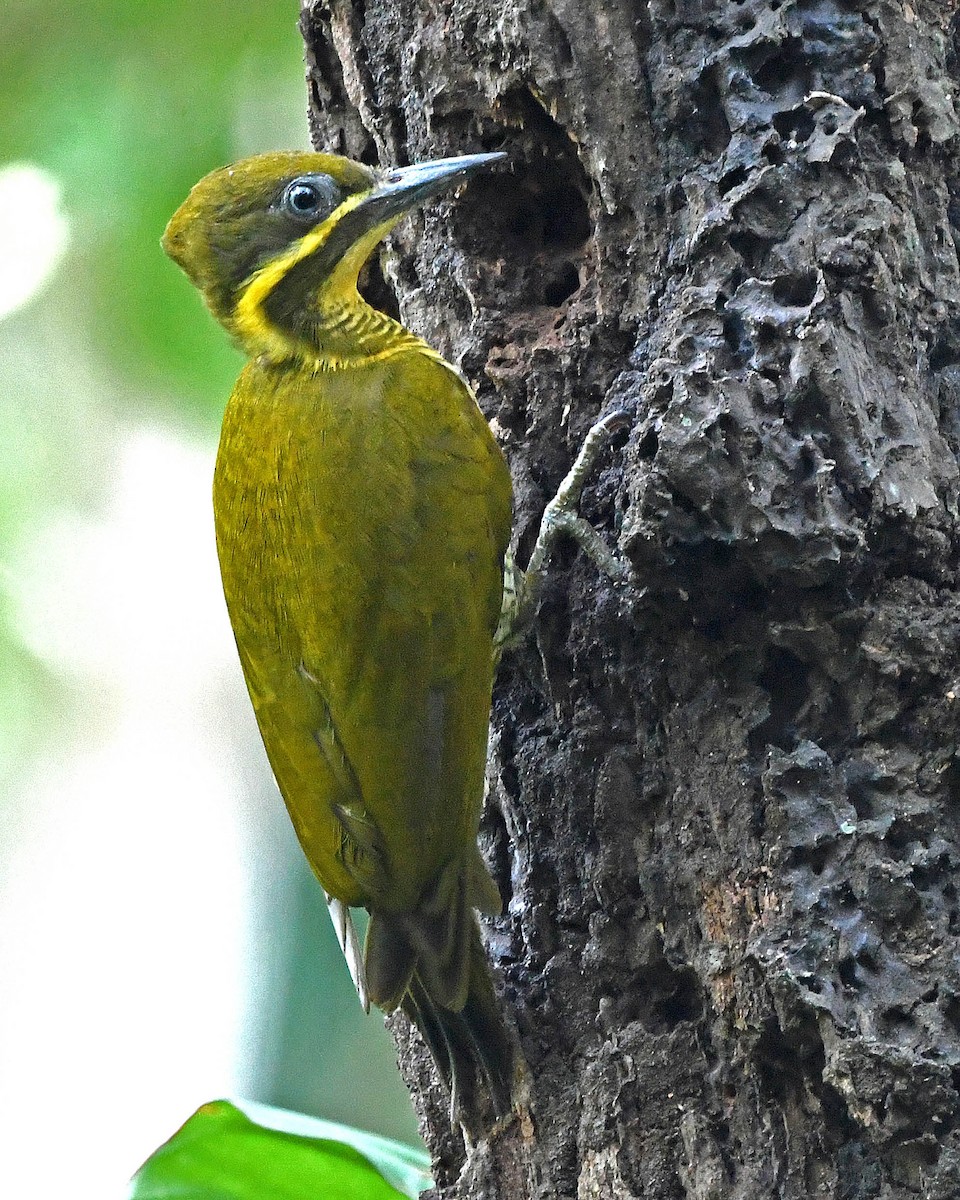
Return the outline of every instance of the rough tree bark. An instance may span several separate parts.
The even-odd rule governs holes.
[[[586,496],[585,513],[633,564],[633,584],[618,592],[574,551],[560,556],[533,639],[503,667],[496,694],[485,838],[508,908],[488,929],[490,950],[530,1068],[532,1116],[465,1150],[416,1044],[397,1022],[403,1068],[416,1090],[442,1197],[844,1198],[960,1196],[960,757],[960,616],[957,507],[960,430],[958,19],[940,0],[307,0],[303,15],[315,142],[373,163],[505,147],[512,166],[403,226],[375,292],[465,370],[513,463],[521,561],[540,515],[592,419],[615,403],[635,410],[633,431],[607,454]]]

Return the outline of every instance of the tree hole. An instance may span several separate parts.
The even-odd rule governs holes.
[[[628,1001],[629,1019],[639,1019],[650,1032],[658,1032],[675,1027],[679,1024],[698,1020],[703,1013],[704,1003],[700,983],[695,971],[691,966],[674,966],[669,963],[658,946],[652,960],[638,972],[632,995],[624,999]]]
[[[701,1015],[702,1009],[699,985],[693,970],[678,973],[678,982],[676,990],[660,1004],[660,1014],[666,1025],[671,1028],[683,1022],[695,1021]]]
[[[527,172],[521,168],[516,174],[481,177],[472,182],[470,196],[474,213],[482,212],[484,222],[494,227],[489,241],[495,245],[498,238],[508,245],[513,256],[528,260],[546,252],[568,252],[578,249],[590,238],[591,226],[586,200],[583,193],[574,185],[562,185],[543,176],[542,163]]]
[[[739,166],[721,176],[718,182],[718,191],[720,196],[724,196],[736,187],[746,182],[748,175],[747,169],[743,166]]]
[[[358,281],[358,290],[362,298],[372,307],[382,312],[396,321],[400,321],[400,311],[397,296],[384,274],[379,256],[374,255],[362,268]]]
[[[592,185],[578,157],[575,143],[529,90],[520,87],[501,100],[503,145],[509,145],[510,159],[499,172],[482,175],[471,181],[453,213],[471,255],[506,260],[509,274],[497,276],[499,289],[508,288],[522,308],[559,307],[581,287],[582,250],[592,237],[593,228],[589,202]],[[487,131],[487,143],[497,131]]]
[[[854,808],[859,819],[864,820],[875,819],[880,809],[878,793],[882,778],[875,764],[869,761],[854,759],[849,762],[845,769],[845,778],[847,797]]]
[[[811,111],[802,104],[789,110],[774,114],[773,119],[773,125],[776,130],[785,141],[801,144],[807,141],[813,133],[815,126],[815,120]]]
[[[803,1013],[788,1028],[782,1028],[774,1017],[768,1018],[755,1050],[759,1076],[772,1096],[782,1101],[792,1095],[803,1094],[806,1080],[821,1080],[825,1062],[824,1046],[813,1013]]]
[[[565,262],[561,267],[557,275],[552,278],[545,286],[543,295],[544,303],[557,308],[580,288],[580,279],[578,269],[570,262]]]
[[[838,975],[841,982],[844,986],[853,990],[859,990],[860,985],[857,976],[856,964],[852,958],[846,958],[839,963],[838,968]]]
[[[945,999],[942,1008],[943,1015],[946,1022],[960,1035],[960,999],[955,995],[948,995]]]
[[[553,189],[543,195],[540,206],[543,216],[543,242],[545,246],[566,250],[581,247],[591,234],[591,224],[585,198],[577,188],[567,186]]]
[[[730,245],[741,258],[751,272],[757,272],[770,244],[770,239],[748,230],[734,230],[729,235],[728,240]]]
[[[773,298],[779,304],[785,307],[805,308],[810,306],[815,298],[818,286],[818,277],[815,272],[811,271],[780,277],[774,281],[772,289]]]
[[[787,91],[801,98],[811,90],[812,82],[809,58],[804,51],[803,42],[798,38],[790,38],[772,51],[765,45],[747,53],[748,69],[755,85],[770,96],[781,95]]]
[[[768,653],[765,667],[757,681],[769,694],[769,716],[750,734],[750,742],[755,751],[763,750],[769,743],[789,752],[795,746],[798,734],[795,722],[800,709],[808,700],[810,687],[809,670],[791,651],[774,646]]]
[[[725,114],[723,98],[714,75],[714,68],[707,68],[690,89],[680,114],[682,121],[681,133],[688,145],[705,157],[711,159],[719,158],[729,144],[732,134]]]
[[[651,428],[642,436],[637,445],[637,457],[642,460],[648,461],[654,459],[659,449],[659,439],[656,430]]]

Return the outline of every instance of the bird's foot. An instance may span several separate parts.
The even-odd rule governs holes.
[[[626,582],[629,572],[628,565],[610,549],[596,529],[580,516],[577,510],[586,481],[610,435],[629,424],[632,418],[628,411],[618,409],[599,419],[589,430],[573,465],[544,511],[537,539],[526,570],[521,572],[510,554],[505,561],[503,604],[494,643],[497,658],[520,639],[531,624],[540,590],[547,571],[547,563],[556,541],[562,535],[572,537],[603,573],[616,583]]]

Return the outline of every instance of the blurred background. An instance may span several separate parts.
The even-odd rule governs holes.
[[[82,0],[6,0],[0,57],[0,838],[0,1194],[27,1200],[121,1197],[130,1174],[202,1101],[240,1095],[415,1141],[416,1124],[379,1014],[363,1017],[335,944],[321,895],[300,856],[267,766],[245,694],[219,587],[209,494],[219,419],[241,360],[158,245],[165,221],[201,174],[232,159],[259,150],[308,146],[297,0],[264,5],[260,0]]]

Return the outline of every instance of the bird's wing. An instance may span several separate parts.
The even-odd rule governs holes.
[[[293,671],[283,657],[241,645],[240,658],[269,759],[298,836],[311,865],[328,895],[332,895],[349,906],[377,898],[384,869],[384,845],[377,826],[366,807],[355,769],[337,733],[336,724],[320,678],[301,661]]]
[[[349,907],[335,897],[325,893],[329,914],[335,933],[364,1012],[369,1012],[370,999],[363,953]]]

